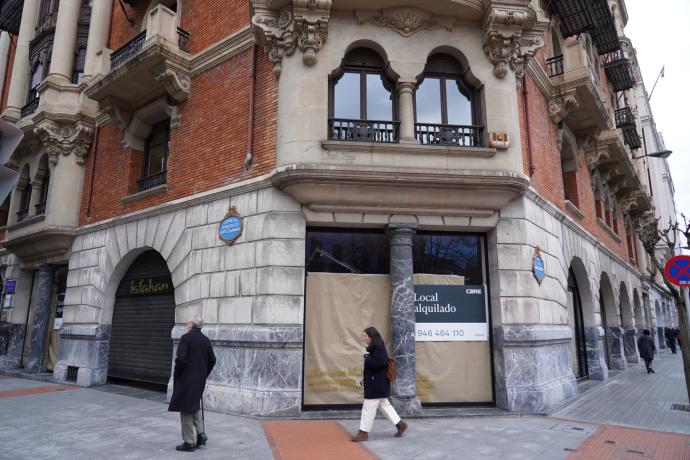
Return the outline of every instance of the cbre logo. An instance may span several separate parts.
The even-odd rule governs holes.
[[[478,288],[473,288],[469,289],[466,289],[466,294],[482,294],[482,289]]]

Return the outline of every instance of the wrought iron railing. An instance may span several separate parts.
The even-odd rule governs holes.
[[[637,130],[635,119],[635,115],[629,107],[623,108],[615,111],[615,115],[616,127],[622,130],[625,144],[632,150],[638,149],[642,147],[642,140]]]
[[[620,49],[604,56],[604,68],[608,79],[614,91],[622,91],[633,88],[635,84],[635,79],[630,61]]]
[[[615,112],[615,117],[616,127],[621,128],[631,125],[635,125],[635,117],[630,107],[624,107],[626,108],[617,109]]]
[[[178,40],[178,45],[179,49],[183,51],[188,52],[188,46],[190,38],[190,33],[179,27],[177,28]]]
[[[26,104],[21,110],[21,116],[22,118],[30,115],[34,113],[37,109],[39,102],[39,97],[35,97]]]
[[[144,42],[146,37],[146,31],[144,30],[122,46],[111,55],[111,70],[118,68],[141,51]]]
[[[564,55],[560,55],[547,59],[546,62],[547,70],[550,77],[553,77],[564,74]]]
[[[26,209],[20,209],[17,213],[17,221],[20,222],[27,218],[29,210],[28,208]]]
[[[142,191],[158,186],[165,184],[166,182],[167,171],[165,170],[158,173],[149,176],[142,179],[137,182],[139,190]]]
[[[587,0],[551,0],[548,4],[552,12],[558,14],[560,21],[560,27],[563,37],[567,37],[591,30],[594,26],[594,22],[588,5]]]
[[[36,213],[37,215],[41,215],[45,214],[46,208],[46,201],[43,201],[35,205],[36,209]]]
[[[396,143],[399,139],[399,121],[393,121],[356,120],[350,119],[329,119],[329,140],[338,140],[383,143]]]
[[[415,123],[417,139],[423,144],[428,145],[442,145],[472,147],[478,147],[483,145],[482,137],[483,127],[479,126],[445,125],[441,124]]]

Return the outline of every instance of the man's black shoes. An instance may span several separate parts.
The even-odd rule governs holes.
[[[196,448],[194,444],[185,442],[184,443],[177,446],[176,445],[176,450],[178,451],[191,452],[195,451]]]
[[[201,448],[199,447],[205,446],[208,439],[204,432],[197,435],[196,449],[197,448]]]

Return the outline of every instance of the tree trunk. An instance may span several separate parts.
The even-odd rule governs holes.
[[[681,349],[687,394],[690,402],[690,334],[688,328],[688,312],[685,303],[685,299],[681,292],[682,302],[677,305],[679,321],[679,333],[681,341]]]

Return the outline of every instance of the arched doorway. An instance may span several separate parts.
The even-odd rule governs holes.
[[[624,331],[622,327],[622,320],[619,308],[616,303],[612,285],[610,279],[606,273],[602,273],[600,281],[600,311],[602,328],[605,330],[605,338],[607,353],[607,364],[610,369],[626,369],[626,360],[623,347]]]
[[[573,373],[578,380],[588,378],[589,372],[588,373],[587,351],[582,303],[581,294],[573,268],[569,269],[568,286],[568,324],[573,334],[570,347],[571,351]]]
[[[155,251],[147,251],[136,258],[124,276],[117,289],[113,314],[108,367],[108,377],[163,385],[167,385],[170,377],[173,345],[171,331],[175,323],[175,307],[174,290],[170,272],[164,259]]]

